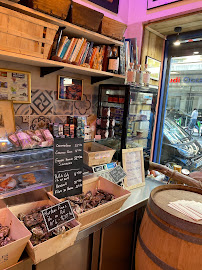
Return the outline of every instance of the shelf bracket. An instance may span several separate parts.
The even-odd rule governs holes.
[[[101,77],[91,77],[91,84],[94,84],[98,82],[112,78],[114,77],[112,76],[105,76]]]
[[[40,67],[40,77],[44,77],[44,76],[56,71],[63,69],[65,67]]]

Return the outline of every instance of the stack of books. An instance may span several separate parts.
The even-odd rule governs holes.
[[[98,70],[107,71],[108,69],[108,59],[111,54],[112,46],[106,45],[94,45],[94,42],[91,42],[84,38],[71,38],[71,39],[67,36],[62,36],[57,49],[54,52],[54,57],[52,53],[51,59],[80,66],[82,66]],[[125,50],[122,46],[119,49],[119,54],[120,59],[119,64],[120,65],[119,70],[119,74],[125,75]]]

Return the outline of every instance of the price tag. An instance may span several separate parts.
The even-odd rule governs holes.
[[[74,219],[75,219],[75,217],[69,202],[68,200],[50,207],[46,209],[42,210],[42,214],[48,231],[49,232],[55,229],[59,226],[61,226],[68,222],[69,222]]]
[[[77,138],[55,138],[54,143],[54,187],[53,192],[56,197],[60,199],[63,198],[74,195],[82,194],[83,171],[83,139]]]
[[[117,166],[109,172],[110,175],[115,183],[117,183],[123,180],[126,176],[126,174],[122,167],[119,165]]]

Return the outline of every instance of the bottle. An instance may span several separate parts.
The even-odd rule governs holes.
[[[137,65],[136,78],[136,86],[141,87],[143,84],[143,72],[141,70],[141,65]]]
[[[130,63],[130,67],[127,72],[127,79],[126,84],[131,85],[135,84],[134,83],[134,64],[132,63]]]
[[[108,72],[112,72],[113,73],[118,74],[119,66],[118,48],[119,47],[113,46],[111,52],[109,59],[108,68]]]
[[[151,73],[148,69],[148,64],[145,64],[145,69],[143,73],[143,82],[145,87],[149,87],[150,79],[150,75]]]

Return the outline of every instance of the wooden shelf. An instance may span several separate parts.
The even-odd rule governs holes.
[[[103,35],[97,33],[83,28],[72,24],[49,15],[43,13],[24,6],[10,1],[5,0],[1,0],[0,2],[0,6],[3,6],[19,12],[28,15],[32,17],[37,18],[50,23],[57,25],[61,27],[65,27],[64,33],[70,37],[83,37],[90,41],[96,42],[94,43],[96,44],[100,44],[110,45],[123,46],[123,42],[119,41]]]
[[[122,79],[126,78],[125,77],[124,75],[115,74],[103,71],[96,70],[78,66],[50,60],[43,59],[31,56],[24,55],[10,52],[2,51],[0,49],[0,60],[5,61],[14,62],[33,66],[49,68],[62,68],[63,71],[65,71],[82,75],[85,75],[93,77],[112,77]]]

